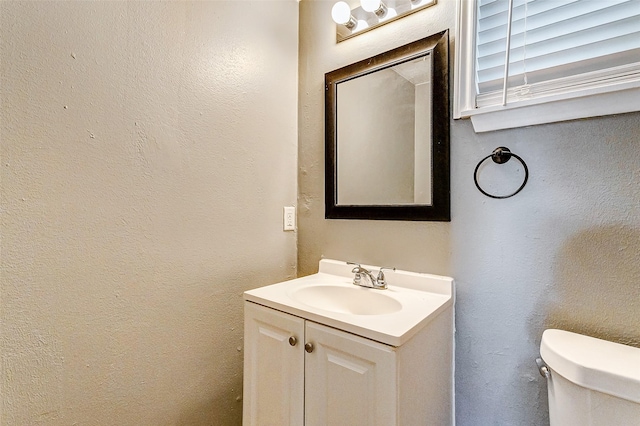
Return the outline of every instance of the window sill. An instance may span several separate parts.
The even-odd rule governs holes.
[[[547,99],[542,103],[540,99],[530,102],[525,101],[512,105],[488,107],[463,111],[455,118],[470,118],[476,133],[571,120],[597,116],[601,116],[640,111],[640,86],[619,91],[593,94],[576,98],[562,99]]]

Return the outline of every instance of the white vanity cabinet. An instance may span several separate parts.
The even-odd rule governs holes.
[[[368,289],[353,285],[353,265],[338,261],[322,259],[316,274],[244,292],[244,340],[243,426],[411,426],[415,425],[450,426],[454,425],[454,282],[448,277],[394,270],[387,274],[389,286],[386,290]],[[369,270],[380,268],[363,265]]]
[[[444,367],[452,358],[452,345],[430,347],[428,341],[442,342],[442,336],[434,336],[429,330],[435,331],[437,327],[428,327],[400,348],[387,345],[254,303],[245,301],[245,329],[243,426],[331,426],[452,425],[452,372]],[[447,315],[441,315],[433,321],[440,322],[440,334],[452,333],[452,317],[447,321]]]
[[[259,426],[346,425],[353,426],[392,425],[396,423],[396,357],[395,348],[249,302],[245,302],[244,426]]]

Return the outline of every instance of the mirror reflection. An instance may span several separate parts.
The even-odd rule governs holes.
[[[337,139],[342,142],[337,146],[337,205],[431,205],[432,198],[431,189],[431,78],[432,56],[429,54],[373,73],[360,76],[337,84]]]

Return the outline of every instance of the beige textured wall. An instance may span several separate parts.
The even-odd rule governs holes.
[[[296,0],[261,2],[0,2],[2,225],[1,299],[2,425],[109,425],[240,424],[242,369],[242,291],[292,277],[296,274],[296,234],[282,232],[282,206],[296,203],[297,115],[297,4]]]
[[[545,328],[558,327],[640,347],[640,113],[590,119],[475,135],[469,120],[451,122],[452,223],[324,220],[324,130],[322,78],[324,73],[448,28],[455,34],[456,0],[439,0],[437,5],[336,45],[333,24],[328,18],[332,1],[302,0],[300,14],[299,200],[301,209],[299,225],[299,274],[313,273],[321,256],[451,275],[456,279],[456,393],[457,425],[548,425],[546,384],[533,363],[539,352],[540,337]],[[498,146],[506,146],[526,160],[531,173],[529,183],[519,195],[505,200],[493,200],[482,195],[473,184],[473,172],[477,162]],[[520,185],[516,163],[509,163],[487,175],[484,184],[505,192]],[[452,37],[450,54],[452,59],[456,42]]]
[[[306,275],[317,271],[317,262],[322,256],[371,264],[389,264],[402,269],[443,274],[450,273],[450,225],[446,223],[427,222],[417,223],[405,222],[342,220],[324,220],[324,74],[328,72],[449,28],[454,28],[455,12],[455,0],[446,0],[425,12],[415,13],[395,23],[388,24],[367,33],[337,44],[335,40],[335,25],[330,18],[333,0],[303,0],[300,4],[300,69],[299,172],[299,274]]]

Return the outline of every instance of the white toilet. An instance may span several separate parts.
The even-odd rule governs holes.
[[[561,330],[550,329],[543,332],[540,351],[543,362],[540,372],[546,375],[548,382],[549,414],[551,426],[640,426],[640,349]]]

